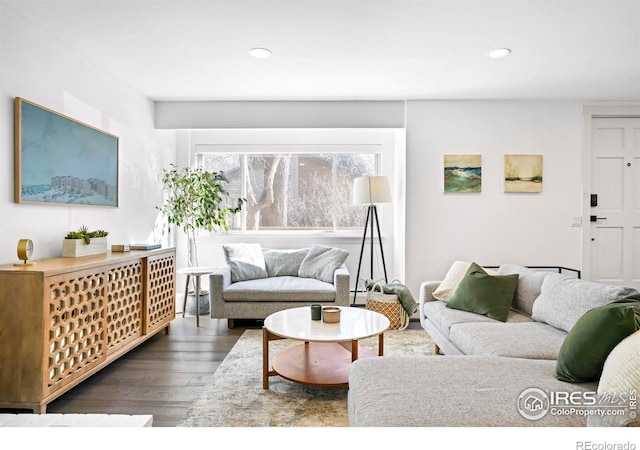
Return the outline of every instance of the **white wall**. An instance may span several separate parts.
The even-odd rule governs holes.
[[[427,101],[408,101],[407,106],[407,175],[406,262],[407,285],[416,295],[421,281],[442,279],[452,262],[456,260],[474,261],[486,265],[499,265],[505,261],[528,265],[559,265],[579,269],[581,265],[581,228],[571,227],[571,216],[582,216],[581,158],[583,117],[580,104],[571,102]],[[543,154],[543,192],[536,194],[503,193],[503,155],[507,153]],[[482,192],[477,194],[443,194],[443,154],[469,154],[482,154]]]
[[[154,130],[153,105],[151,101],[100,68],[96,67],[69,45],[58,41],[36,24],[8,5],[0,3],[0,191],[0,263],[17,262],[16,245],[19,238],[31,238],[35,243],[34,259],[61,256],[62,238],[69,231],[85,224],[91,228],[102,228],[110,232],[109,243],[123,243],[152,240],[157,212],[154,207],[160,204],[160,180],[162,168],[175,161],[175,132]],[[14,204],[14,162],[13,99],[18,96],[120,136],[119,208]]]

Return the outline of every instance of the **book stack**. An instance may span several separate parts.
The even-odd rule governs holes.
[[[130,247],[131,250],[150,250],[157,249],[161,248],[161,244],[131,244]]]

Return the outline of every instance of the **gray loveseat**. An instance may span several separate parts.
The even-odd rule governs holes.
[[[351,366],[348,407],[351,426],[569,426],[639,424],[635,420],[574,414],[546,414],[542,418],[533,420],[520,413],[523,392],[533,388],[546,392],[577,392],[579,398],[603,392],[615,394],[640,390],[639,359],[640,354],[640,332],[636,332],[616,346],[607,359],[600,382],[569,383],[556,378],[556,365],[559,352],[568,333],[579,318],[589,310],[624,298],[636,291],[628,288],[592,283],[554,273],[536,271],[513,264],[503,264],[497,274],[519,274],[518,283],[506,323],[483,315],[445,307],[455,290],[454,265],[443,282],[426,282],[421,285],[419,313],[421,324],[433,339],[443,356],[431,357],[387,357],[358,360]],[[634,364],[633,368],[619,369],[623,364]]]
[[[227,266],[210,275],[211,318],[227,318],[229,328],[234,328],[234,319],[263,319],[275,312],[285,309],[309,305],[313,303],[324,305],[349,306],[349,297],[350,275],[344,263],[348,255],[345,250],[313,244],[312,248],[292,249],[262,249],[259,244],[237,244],[225,247]]]

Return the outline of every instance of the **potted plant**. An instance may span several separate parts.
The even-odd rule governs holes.
[[[77,230],[68,232],[63,241],[63,257],[76,257],[102,253],[107,253],[107,238],[108,232],[104,230],[89,231],[88,227],[84,225]]]
[[[228,232],[229,226],[228,221],[232,216],[240,211],[245,200],[240,198],[235,208],[225,204],[229,199],[229,194],[226,189],[227,179],[222,171],[218,172],[208,171],[201,167],[194,168],[186,167],[180,170],[173,163],[168,169],[164,169],[162,178],[164,203],[161,207],[157,207],[165,216],[169,224],[176,224],[188,237],[188,262],[190,267],[198,265],[198,258],[196,238],[199,230],[216,231],[223,230]]]

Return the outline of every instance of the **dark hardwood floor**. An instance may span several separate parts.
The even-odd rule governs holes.
[[[159,333],[49,404],[47,408],[47,413],[153,414],[153,427],[175,427],[208,382],[215,371],[247,327],[254,328],[262,325],[255,322],[245,322],[233,329],[228,329],[226,320],[212,319],[207,315],[200,315],[200,327],[196,328],[195,315],[183,317],[178,313],[176,319],[170,324],[170,334]]]

